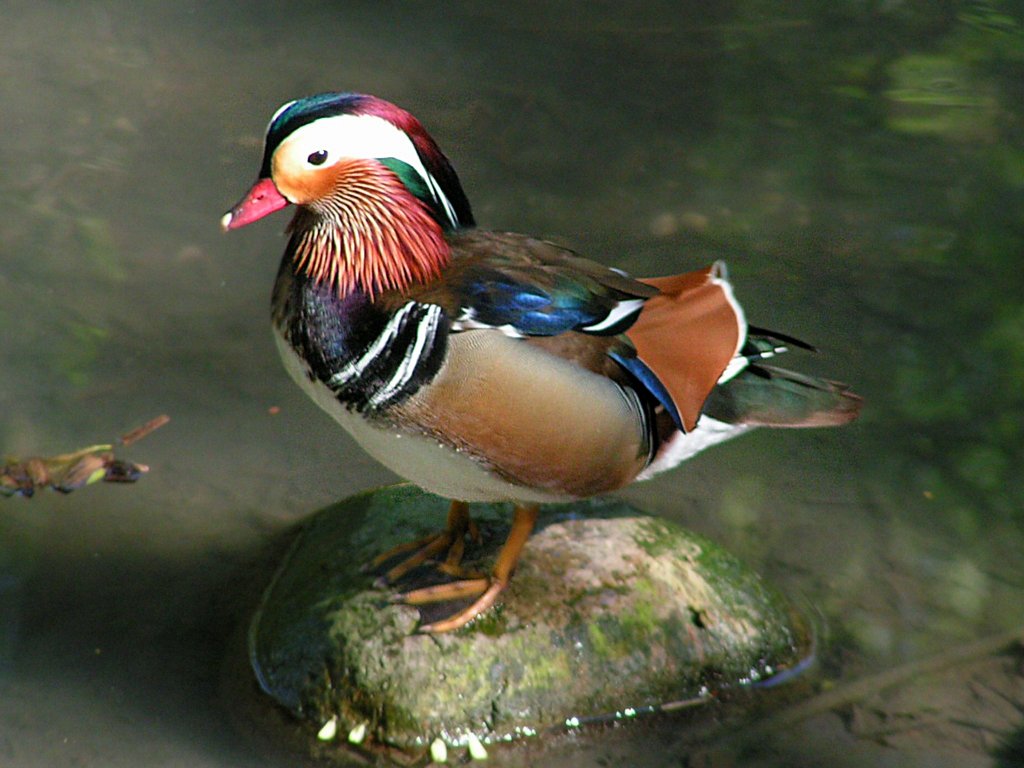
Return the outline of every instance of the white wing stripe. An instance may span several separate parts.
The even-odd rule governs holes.
[[[581,330],[585,332],[598,333],[614,326],[630,315],[639,312],[644,303],[645,299],[632,299],[617,302],[615,306],[611,309],[604,319],[596,323],[589,326],[581,327]]]

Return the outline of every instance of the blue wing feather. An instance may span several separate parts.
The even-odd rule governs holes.
[[[497,327],[510,326],[523,335],[550,336],[574,330],[588,332],[588,326],[598,325],[617,309],[622,302],[591,281],[559,275],[550,281],[552,285],[542,285],[537,282],[511,280],[509,274],[492,270],[481,270],[459,286],[463,308],[475,323]],[[621,332],[624,323],[619,322],[592,332],[610,336]],[[641,309],[638,302],[635,313],[629,313],[634,316]],[[630,316],[624,326],[633,322]],[[634,296],[625,300],[636,301]]]

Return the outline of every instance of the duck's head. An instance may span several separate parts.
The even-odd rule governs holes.
[[[371,296],[435,279],[451,257],[445,233],[474,225],[471,209],[454,169],[416,117],[388,102],[366,94],[328,93],[289,102],[278,109],[268,124],[261,173],[252,188],[221,220],[224,230],[237,229],[293,203],[298,209],[291,225],[292,236],[287,252],[294,265],[317,283],[333,285],[340,296],[359,290]]]
[[[264,154],[258,180],[241,201],[222,217],[224,230],[238,229],[292,203],[318,215],[328,217],[344,204],[346,188],[357,189],[360,184],[371,190],[403,190],[420,202],[445,231],[474,225],[471,208],[453,167],[418,120],[407,111],[374,96],[351,93],[325,93],[288,102],[276,110],[267,127]],[[360,202],[359,194],[352,194],[347,202]]]

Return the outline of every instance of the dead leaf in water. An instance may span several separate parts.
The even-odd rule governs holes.
[[[112,444],[98,444],[69,453],[46,457],[8,458],[0,468],[0,495],[31,497],[39,489],[48,487],[63,493],[68,493],[84,486],[99,482],[133,483],[148,470],[148,466],[115,458]],[[162,415],[121,436],[117,442],[125,446],[132,444],[167,423],[170,417]]]

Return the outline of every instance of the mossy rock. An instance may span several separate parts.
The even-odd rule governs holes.
[[[590,718],[637,712],[678,700],[698,699],[719,686],[740,685],[769,676],[798,662],[807,640],[790,605],[739,561],[710,542],[661,519],[645,516],[618,500],[596,500],[546,508],[499,606],[460,631],[436,636],[418,634],[419,610],[389,601],[390,592],[373,586],[374,577],[360,570],[376,553],[441,528],[448,502],[407,485],[386,487],[342,501],[316,514],[300,534],[264,596],[250,631],[250,658],[262,689],[288,710],[318,726],[336,717],[340,734],[365,731],[368,741],[412,750],[441,737],[450,745],[464,744],[474,736],[485,742],[532,734]],[[468,546],[466,565],[486,570],[506,535],[511,518],[508,505],[475,504],[470,509],[482,532],[482,544]],[[424,569],[420,578],[436,576],[434,569]],[[451,604],[432,609],[451,613]]]

